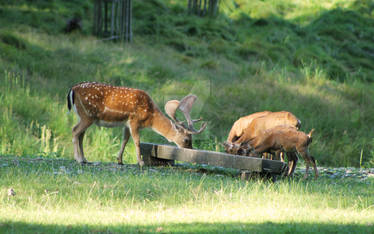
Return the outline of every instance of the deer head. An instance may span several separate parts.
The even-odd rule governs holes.
[[[224,146],[226,154],[227,153],[237,155],[245,156],[249,156],[253,150],[249,143],[245,142],[239,143],[233,143],[226,141],[221,144]]]
[[[208,123],[204,122],[199,130],[196,130],[192,125],[197,122],[202,120],[202,118],[197,119],[192,121],[190,114],[192,107],[197,98],[195,95],[189,95],[185,97],[180,101],[176,100],[172,100],[168,101],[165,105],[165,111],[169,117],[173,120],[174,125],[179,134],[176,135],[173,140],[179,147],[188,148],[192,148],[192,135],[198,134],[205,130]],[[179,109],[183,114],[187,122],[187,126],[185,121],[181,121],[177,120],[176,115],[176,111]]]

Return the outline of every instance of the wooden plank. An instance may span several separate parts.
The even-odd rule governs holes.
[[[152,158],[174,160],[194,163],[211,165],[212,166],[218,166],[227,168],[231,168],[243,170],[247,170],[253,172],[266,172],[280,174],[284,169],[286,164],[280,161],[268,160],[259,158],[240,156],[217,152],[210,151],[179,148],[173,146],[165,145],[157,145],[149,143],[141,143],[141,151],[144,159],[150,154]]]
[[[174,160],[163,159],[161,158],[152,157],[152,155],[156,155],[157,149],[158,148],[157,145],[151,144],[145,144],[141,143],[140,152],[141,150],[141,155],[143,156],[143,160],[145,164],[145,165],[152,166],[173,166],[174,164]]]

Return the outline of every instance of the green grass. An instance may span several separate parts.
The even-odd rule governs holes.
[[[5,233],[21,232],[26,233],[40,232],[44,233],[111,232],[178,232],[185,233],[248,232],[303,233],[307,232],[338,233],[369,233],[373,231],[374,179],[370,178],[363,180],[346,178],[339,180],[322,177],[318,180],[302,180],[300,175],[290,180],[280,180],[275,183],[260,180],[240,181],[235,172],[203,173],[197,168],[186,166],[174,168],[148,168],[142,171],[133,165],[120,166],[110,163],[81,167],[71,160],[51,158],[19,157],[4,156],[0,158],[0,199],[2,208],[0,212],[0,232]],[[7,192],[8,188],[13,188],[17,195],[8,197]]]

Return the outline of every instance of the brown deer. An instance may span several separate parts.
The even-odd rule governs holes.
[[[246,155],[248,156],[253,149],[248,144],[249,140],[264,133],[267,130],[279,125],[286,125],[294,127],[298,129],[301,127],[301,122],[295,115],[290,112],[286,111],[274,112],[267,111],[259,112],[241,118],[235,122],[229,134],[227,141],[223,143],[226,152],[232,154]],[[296,154],[288,153],[288,164],[289,168],[288,175],[292,175],[297,163],[298,159]],[[278,152],[274,152],[275,156],[275,159],[279,160],[284,161],[283,153],[280,151],[276,151]]]
[[[271,153],[275,151],[282,151],[287,153],[293,155],[297,152],[302,156],[306,164],[306,173],[304,177],[305,178],[309,177],[308,176],[309,165],[312,164],[314,169],[316,179],[318,176],[318,171],[316,165],[315,160],[309,153],[308,147],[312,141],[312,137],[313,129],[307,135],[303,132],[299,131],[294,127],[286,125],[280,125],[282,126],[277,126],[266,131],[262,134],[257,136],[249,141],[250,146],[253,148],[256,154],[261,154],[265,152]]]
[[[74,157],[77,162],[82,163],[88,163],[83,152],[83,140],[86,129],[93,124],[105,127],[109,127],[124,126],[123,142],[117,158],[119,164],[123,164],[122,159],[123,152],[131,134],[135,144],[137,159],[140,166],[145,165],[140,155],[140,141],[139,130],[143,128],[150,128],[170,141],[174,142],[179,147],[188,148],[192,148],[192,135],[201,133],[206,127],[207,123],[205,121],[199,130],[194,130],[193,123],[202,120],[191,120],[190,113],[193,104],[197,98],[195,95],[189,95],[183,98],[181,101],[175,100],[168,101],[165,106],[165,111],[172,120],[168,118],[163,114],[145,91],[133,88],[112,86],[105,84],[93,82],[85,82],[73,86],[68,93],[67,100],[69,111],[73,108],[79,118],[79,122],[72,130],[74,149]],[[183,121],[176,120],[175,114],[178,109],[182,111],[187,121],[187,127]]]
[[[301,126],[301,121],[294,115],[290,112],[284,111],[277,112],[263,111],[264,112],[259,112],[243,117],[236,121],[231,129],[227,140],[224,144],[226,152],[229,153],[240,151],[240,145],[247,142],[251,139],[262,133],[268,129],[280,125],[286,125],[293,126],[299,129]]]
[[[250,125],[253,120],[254,119],[265,116],[273,112],[268,111],[265,111],[261,112],[257,112],[240,118],[236,121],[234,123],[230,131],[226,141],[228,143],[232,143],[234,142],[243,135],[243,131]]]
[[[301,122],[296,116],[289,112],[285,111],[280,111],[282,112],[273,112],[268,114],[264,116],[258,117],[252,120],[250,124],[248,125],[246,129],[243,130],[243,134],[234,142],[236,143],[240,143],[248,141],[248,140],[253,138],[262,134],[267,130],[280,125],[286,125],[294,127],[298,129],[300,128],[301,124]]]

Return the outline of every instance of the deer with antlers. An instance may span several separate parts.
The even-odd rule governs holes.
[[[68,93],[67,98],[68,110],[73,108],[79,118],[78,124],[74,126],[72,131],[74,148],[74,157],[76,161],[83,164],[87,162],[83,152],[83,139],[87,128],[94,124],[105,127],[113,127],[124,126],[123,142],[117,158],[119,164],[123,164],[122,159],[123,153],[131,134],[135,145],[138,165],[143,166],[145,162],[141,159],[140,152],[140,139],[139,130],[143,128],[150,128],[170,141],[174,142],[178,147],[187,148],[192,148],[192,135],[201,133],[206,127],[207,123],[205,121],[199,130],[194,129],[193,124],[203,119],[192,120],[190,116],[190,112],[193,105],[197,98],[195,95],[189,95],[183,98],[181,101],[175,100],[168,101],[165,105],[165,111],[171,120],[163,114],[145,91],[133,88],[113,86],[105,84],[93,82],[85,82],[73,86]],[[175,114],[178,109],[182,111],[187,121],[187,125],[182,121],[177,120]]]

